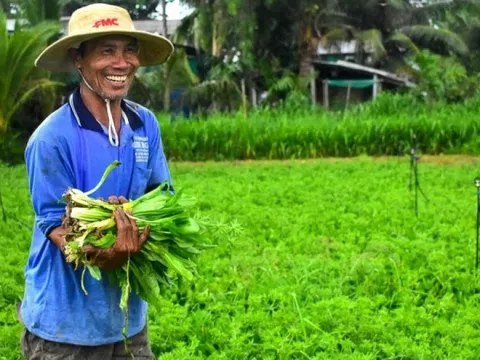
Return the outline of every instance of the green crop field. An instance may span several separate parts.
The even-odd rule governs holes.
[[[150,312],[149,330],[153,349],[160,359],[399,359],[478,359],[480,344],[480,283],[474,274],[475,252],[476,190],[472,182],[478,171],[478,160],[465,160],[450,165],[419,160],[420,182],[429,202],[420,197],[418,219],[413,212],[413,193],[409,191],[409,158],[388,159],[310,160],[306,161],[226,163],[171,163],[175,185],[198,197],[200,209],[206,214],[228,220],[238,220],[244,231],[234,242],[220,243],[199,258],[199,277],[191,284],[186,283],[166,293],[161,308]],[[0,164],[0,189],[7,214],[7,223],[0,219],[0,360],[20,359],[18,344],[21,329],[15,316],[15,303],[21,299],[23,288],[23,271],[28,249],[33,218],[28,195],[24,167],[8,168]]]
[[[329,157],[379,156],[402,156],[409,153],[412,143],[412,134],[416,136],[416,148],[424,154],[436,155],[443,154],[457,154],[480,155],[479,144],[480,124],[478,120],[480,105],[480,96],[468,100],[460,104],[437,104],[430,106],[417,100],[411,96],[384,94],[374,101],[357,106],[346,112],[326,112],[321,110],[289,112],[281,109],[273,110],[258,110],[250,113],[245,120],[243,114],[216,114],[209,117],[208,121],[195,119],[170,121],[165,115],[159,115],[167,157],[176,161],[235,160],[258,160],[299,159]]]

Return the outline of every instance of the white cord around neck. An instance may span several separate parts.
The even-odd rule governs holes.
[[[118,147],[119,145],[119,138],[117,132],[116,132],[112,114],[111,111],[110,101],[109,99],[105,99],[106,106],[107,110],[107,114],[109,119],[109,123],[108,130],[109,141],[113,146]],[[112,135],[113,132],[113,137]]]
[[[109,122],[108,127],[108,133],[109,141],[112,146],[117,147],[119,146],[119,137],[116,131],[114,122],[111,110],[110,101],[110,99],[104,98],[99,94],[95,91],[93,89],[86,80],[83,75],[80,69],[78,69],[79,72],[81,77],[88,88],[94,93],[98,95],[103,98],[106,104],[107,114]]]

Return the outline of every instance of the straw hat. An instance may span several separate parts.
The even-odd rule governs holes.
[[[140,66],[147,66],[160,64],[166,61],[173,52],[174,48],[171,42],[165,37],[142,31],[135,30],[133,22],[128,12],[122,8],[106,4],[98,3],[80,8],[73,13],[69,21],[67,35],[52,44],[43,51],[35,61],[35,65],[54,72],[67,72],[74,71],[72,61],[68,54],[68,49],[78,47],[80,43],[101,36],[117,34],[130,36],[138,39]]]

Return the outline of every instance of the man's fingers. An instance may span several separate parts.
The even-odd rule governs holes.
[[[102,249],[89,245],[86,245],[82,247],[82,252],[83,252],[88,255],[91,260],[97,260],[97,258],[103,254]]]
[[[83,246],[81,250],[83,250],[81,251],[87,254],[90,254],[95,252],[99,250],[90,245],[86,245],[84,246]]]
[[[130,220],[126,215],[122,208],[116,208],[114,212],[114,217],[116,221],[117,224],[117,228],[121,228],[122,229],[128,227],[130,223]]]
[[[124,196],[115,197],[117,196],[109,196],[108,198],[108,202],[111,204],[122,204],[128,202],[128,198],[127,200]]]
[[[86,245],[81,248],[81,250],[82,252],[87,254],[89,255],[93,255],[97,256],[100,254],[104,253],[106,250],[106,249],[99,248],[91,245]]]
[[[142,233],[139,237],[140,245],[139,243],[140,247],[141,247],[147,239],[150,233],[150,226],[146,225]]]
[[[130,223],[131,229],[132,230],[132,234],[136,237],[138,237],[138,235],[139,231],[135,220],[127,216],[129,215],[126,214],[125,214]],[[130,215],[132,214],[128,214]]]
[[[114,212],[114,216],[117,226],[117,240],[115,244],[115,248],[119,249],[124,250],[129,247],[129,244],[132,233],[132,227],[130,223],[130,219],[126,215],[124,211],[120,208],[117,208]]]
[[[113,204],[120,204],[119,200],[120,199],[115,196],[109,196],[108,199],[108,203]]]
[[[131,245],[135,248],[131,249],[136,252],[140,250],[141,248],[141,241],[138,227],[136,223],[135,219],[131,218],[132,214],[131,211],[127,211],[129,212],[124,212],[125,218],[126,216],[128,223],[129,221],[129,228],[132,241]]]

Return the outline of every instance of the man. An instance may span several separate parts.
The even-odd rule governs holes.
[[[88,296],[81,291],[81,272],[66,262],[62,250],[65,244],[64,232],[61,223],[66,206],[58,201],[70,186],[86,191],[94,187],[109,164],[116,159],[122,164],[111,172],[104,185],[91,197],[101,197],[117,203],[137,198],[165,181],[170,182],[170,174],[163,150],[158,124],[152,112],[141,106],[124,99],[131,85],[138,66],[161,64],[173,53],[173,45],[163,37],[135,30],[130,16],[122,8],[104,4],[94,4],[82,8],[73,13],[69,22],[68,35],[49,46],[36,60],[36,65],[51,71],[78,71],[81,81],[79,88],[69,97],[68,102],[49,116],[31,136],[25,152],[25,156],[32,202],[36,216],[31,247],[25,271],[25,291],[19,314],[25,327],[21,345],[26,359],[126,359],[132,355],[137,359],[154,359],[146,334],[147,304],[132,292],[130,297],[128,326],[129,348],[131,354],[126,353],[122,335],[124,316],[119,306],[121,290],[109,283],[106,275],[101,282],[86,275],[85,282]],[[104,271],[111,271],[123,265],[130,254],[137,254],[148,235],[148,229],[139,234],[135,222],[119,209],[115,214],[118,236],[114,248],[109,250],[87,249],[91,256],[95,257]]]

